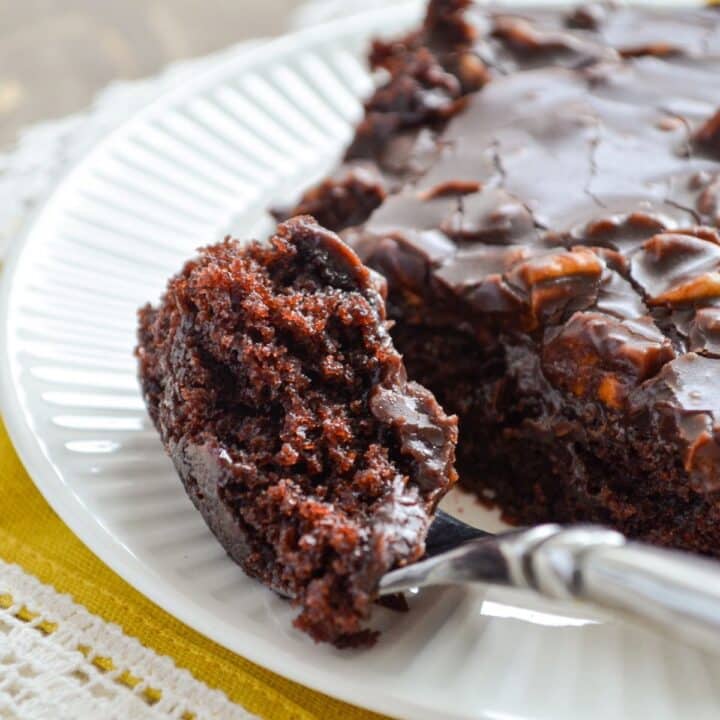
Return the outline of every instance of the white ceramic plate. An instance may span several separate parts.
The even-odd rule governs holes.
[[[63,181],[16,248],[3,280],[2,406],[12,438],[32,476],[60,516],[111,567],[165,609],[219,643],[285,676],[353,703],[396,716],[414,718],[568,719],[717,717],[720,693],[720,665],[703,655],[571,606],[553,605],[498,590],[436,589],[413,598],[410,614],[376,613],[385,633],[374,649],[348,653],[317,645],[291,627],[292,610],[281,600],[245,576],[226,556],[187,499],[146,416],[136,383],[133,356],[136,307],[159,296],[166,279],[197,246],[215,240],[230,226],[245,236],[270,229],[264,208],[291,195],[333,166],[360,113],[359,99],[372,86],[362,60],[368,37],[377,32],[396,32],[416,21],[420,8],[413,3],[287,37],[223,65],[179,91],[161,99],[108,138]],[[459,494],[447,503],[473,521],[495,527],[496,520]]]

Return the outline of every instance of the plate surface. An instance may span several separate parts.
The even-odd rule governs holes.
[[[283,675],[340,698],[391,715],[414,718],[568,719],[716,717],[720,699],[720,663],[697,652],[674,645],[638,628],[625,627],[576,606],[543,603],[526,596],[493,589],[433,589],[411,598],[412,612],[400,616],[378,609],[377,624],[386,631],[372,651],[341,652],[316,644],[290,626],[293,612],[287,604],[248,578],[227,558],[187,499],[147,417],[137,388],[133,355],[136,307],[159,296],[166,279],[197,246],[217,240],[229,227],[243,237],[266,233],[271,226],[263,208],[288,198],[334,165],[361,112],[359,99],[372,87],[362,59],[371,34],[396,32],[418,20],[420,7],[413,3],[300,33],[229,61],[183,89],[161,99],[106,139],[63,181],[16,249],[3,279],[2,406],[10,433],[30,473],[56,511],[105,562],[159,605],[213,640]],[[458,493],[445,504],[468,520],[492,529],[498,521]]]

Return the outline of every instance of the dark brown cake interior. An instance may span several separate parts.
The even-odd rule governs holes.
[[[140,374],[148,407],[189,494],[231,556],[251,575],[283,594],[291,596],[302,611],[295,624],[318,640],[355,645],[370,642],[375,634],[363,628],[383,572],[422,556],[424,539],[435,505],[456,479],[453,467],[456,419],[447,417],[427,390],[406,380],[404,367],[387,331],[381,282],[336,235],[320,228],[311,218],[299,217],[281,226],[269,245],[228,241],[206,249],[171,281],[159,307],[142,309],[139,349]]]
[[[389,75],[370,100],[341,172],[346,184],[357,162],[374,163],[387,193],[379,207],[345,207],[338,228],[364,221],[343,234],[364,261],[387,277],[393,337],[411,376],[430,388],[444,407],[460,417],[458,464],[462,485],[499,506],[512,522],[595,521],[613,525],[631,536],[712,555],[720,555],[720,185],[720,13],[717,8],[647,8],[598,3],[577,8],[502,8],[455,0],[431,0],[423,28],[396,41],[375,43],[371,60]]]

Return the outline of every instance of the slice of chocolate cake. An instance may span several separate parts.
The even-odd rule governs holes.
[[[356,162],[374,163],[383,178],[386,196],[376,207],[345,204],[338,226],[363,261],[386,276],[393,338],[412,376],[432,390],[445,409],[460,416],[458,467],[461,485],[500,508],[514,522],[598,521],[652,542],[720,556],[720,195],[720,11],[716,8],[652,8],[595,4],[578,8],[499,8],[461,0],[431,0],[424,26],[400,40],[375,43],[370,62],[388,75],[370,100],[343,167],[345,183]],[[323,211],[321,198],[331,198],[332,178],[320,194],[309,191],[314,213]]]
[[[432,389],[445,408],[460,415],[458,466],[463,486],[500,505],[508,519],[522,523],[594,521],[611,525],[634,537],[709,554],[720,554],[720,410],[717,307],[720,302],[720,240],[715,229],[697,225],[717,223],[715,196],[720,169],[713,142],[714,106],[710,98],[720,98],[720,64],[690,60],[670,64],[654,57],[627,64],[603,64],[577,70],[555,68],[521,72],[492,82],[440,135],[447,147],[426,174],[391,197],[359,228],[346,236],[364,260],[388,278],[390,315],[398,321],[393,335],[412,376]]]
[[[435,507],[457,478],[453,467],[457,420],[445,414],[427,389],[407,380],[401,357],[393,347],[385,315],[384,284],[336,235],[321,228],[308,216],[282,224],[269,244],[229,241],[205,249],[170,281],[160,305],[141,309],[138,354],[143,392],[150,413],[190,497],[222,544],[247,573],[284,595],[291,596],[301,612],[295,624],[318,640],[355,646],[373,641],[374,633],[365,627],[381,576],[389,569],[416,560],[424,553],[424,539]]]

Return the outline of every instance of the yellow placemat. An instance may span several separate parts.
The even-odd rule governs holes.
[[[63,523],[41,496],[21,464],[0,420],[0,558],[16,563],[43,582],[71,596],[91,612],[122,627],[125,632],[156,652],[171,657],[178,666],[186,668],[199,680],[226,693],[231,700],[267,720],[313,720],[317,719],[378,720],[380,716],[339,702],[284,679],[232,653],[195,632],[140,594],[102,563]]]

